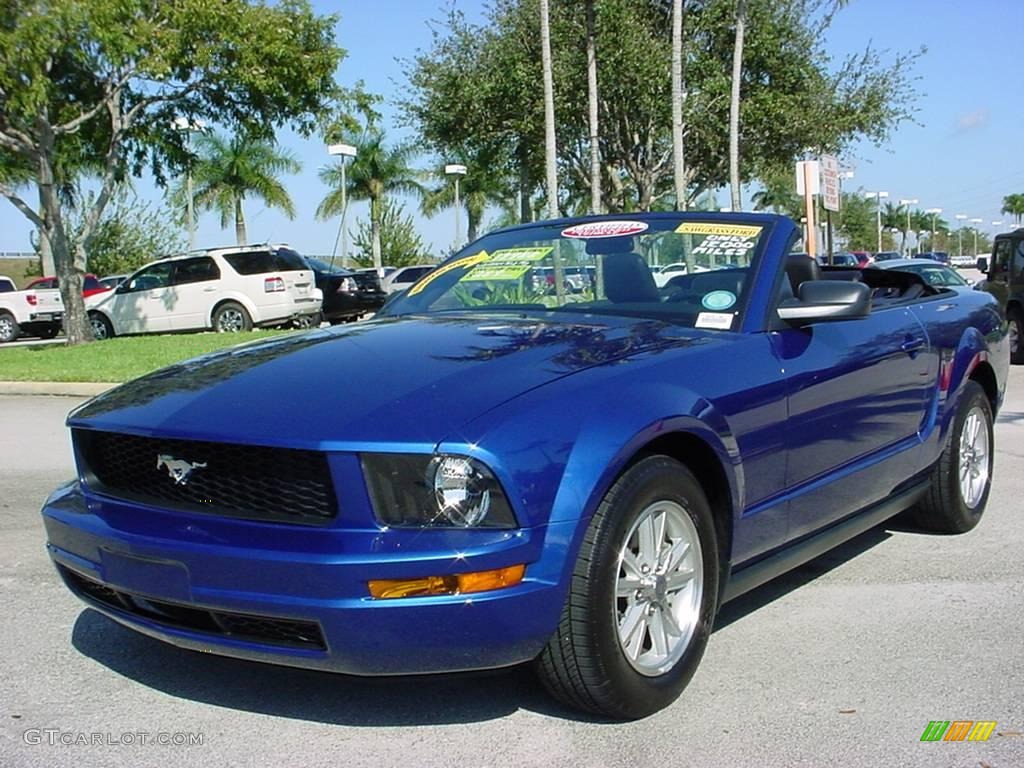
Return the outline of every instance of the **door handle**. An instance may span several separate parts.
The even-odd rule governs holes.
[[[925,341],[921,338],[908,338],[901,344],[901,350],[906,353],[912,356],[915,354],[925,346]]]
[[[207,287],[203,289],[203,292],[214,292],[218,289],[215,287]]]

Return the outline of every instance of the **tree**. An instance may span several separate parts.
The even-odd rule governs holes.
[[[471,157],[455,154],[455,161],[467,166],[467,175],[460,177],[460,204],[464,207],[467,217],[467,239],[470,243],[477,238],[486,208],[491,205],[504,209],[514,207],[509,195],[509,186],[506,180],[495,171],[497,165],[486,154],[477,154]],[[421,203],[421,212],[430,218],[441,211],[454,206],[454,185],[443,175],[443,164],[431,175],[441,179],[439,184],[424,191]]]
[[[596,49],[596,28],[594,0],[585,0],[587,42],[586,46],[587,64],[588,114],[590,163],[590,185],[591,189],[590,214],[597,214],[602,211],[600,134],[599,129],[599,100]]]
[[[370,125],[355,142],[357,153],[346,170],[347,198],[354,200],[368,200],[370,205],[371,249],[374,269],[382,268],[382,251],[381,232],[384,200],[391,193],[422,194],[421,174],[410,166],[411,159],[417,152],[410,143],[390,147],[386,146],[384,133],[378,128]],[[342,159],[320,171],[319,178],[332,189],[320,203],[316,211],[317,218],[323,220],[339,215],[342,210],[342,172],[341,165]]]
[[[379,239],[381,263],[388,266],[400,267],[424,263],[432,260],[416,230],[412,217],[405,214],[404,207],[385,198],[381,204],[379,227]],[[360,219],[357,223],[357,229],[353,236],[353,242],[360,252],[353,260],[361,267],[379,266],[374,262],[374,231],[372,220]]]
[[[1015,223],[1019,226],[1024,218],[1024,194],[1017,193],[1007,195],[1003,199],[1003,204],[1001,209],[1001,213],[1010,215],[1014,217]]]
[[[88,250],[86,268],[97,275],[105,275],[131,272],[149,262],[166,255],[180,251],[183,246],[182,231],[159,209],[155,209],[149,204],[121,195],[111,204],[95,228]],[[85,223],[80,215],[73,215],[68,222],[73,237],[78,237],[78,231]]]
[[[0,14],[0,152],[29,166],[39,190],[41,212],[36,210],[12,186],[0,183],[0,190],[40,231],[52,250],[65,308],[65,328],[70,344],[92,340],[80,292],[90,241],[120,182],[149,166],[160,183],[168,166],[179,169],[185,162],[184,139],[172,125],[173,117],[198,118],[269,135],[275,126],[290,123],[307,134],[340,93],[333,76],[343,52],[333,44],[333,17],[316,17],[305,0],[284,0],[278,3],[194,0],[85,0],[43,3],[36,0],[8,0]],[[83,212],[84,225],[73,237],[68,230],[57,188],[94,167],[96,195]]]
[[[730,195],[732,211],[741,211],[741,200],[739,158],[740,97],[744,43],[747,18],[747,0],[736,0],[736,12],[734,46],[733,50],[729,118],[729,156],[730,178]]]
[[[200,133],[196,141],[198,152],[197,160],[191,165],[193,181],[195,206],[197,210],[211,210],[219,213],[221,229],[225,229],[234,222],[237,244],[245,246],[247,239],[243,202],[248,197],[256,197],[268,207],[281,209],[290,219],[295,217],[294,205],[284,186],[277,178],[281,173],[297,173],[302,167],[291,153],[280,149],[273,141],[246,134],[237,135],[229,139],[210,133]],[[179,188],[177,197],[184,198],[185,190]]]
[[[747,23],[744,47],[740,110],[744,152],[740,184],[786,167],[807,148],[839,152],[857,140],[884,141],[894,126],[911,115],[916,96],[908,73],[916,54],[897,56],[887,64],[873,48],[841,61],[831,61],[822,41],[833,3],[826,0],[746,0]],[[530,198],[543,181],[544,98],[537,85],[542,79],[539,0],[492,0],[485,21],[475,26],[455,12],[436,30],[433,46],[405,63],[411,87],[402,112],[431,149],[488,145],[507,163],[508,173],[518,177],[523,220],[530,218]],[[672,58],[673,3],[666,0],[605,0],[593,3],[596,66],[601,75],[599,99],[599,143],[602,166],[602,208],[614,211],[656,208],[661,199],[674,197]],[[686,189],[695,197],[708,187],[729,183],[728,124],[736,5],[728,0],[686,0],[682,57],[688,82],[697,84],[682,102]],[[565,193],[559,203],[565,211],[587,210],[592,180],[590,142],[586,3],[553,3],[550,8],[550,38],[558,57],[550,64],[554,90],[559,180]]]

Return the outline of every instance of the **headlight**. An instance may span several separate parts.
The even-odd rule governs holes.
[[[507,528],[515,527],[515,519],[503,490],[490,469],[474,458],[450,455],[367,454],[362,456],[362,463],[375,513],[381,522],[390,526],[416,526]]]

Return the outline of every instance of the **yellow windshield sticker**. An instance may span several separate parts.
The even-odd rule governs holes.
[[[703,222],[684,222],[674,231],[679,234],[710,235],[741,237],[745,239],[757,237],[763,228],[755,225],[738,225],[718,224]]]
[[[427,274],[418,282],[409,289],[408,295],[412,296],[421,292],[432,282],[443,275],[456,269],[472,267],[476,265],[489,260],[490,256],[486,251],[482,251],[476,254],[458,259],[443,266]]]
[[[495,251],[486,263],[480,263],[461,278],[459,282],[482,281],[512,281],[520,279],[538,262],[544,259],[553,250],[553,246],[504,249]]]

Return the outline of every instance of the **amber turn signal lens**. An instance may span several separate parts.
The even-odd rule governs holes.
[[[525,565],[517,565],[495,570],[442,576],[435,576],[411,579],[373,580],[368,582],[370,595],[377,599],[388,599],[421,596],[467,594],[499,589],[516,585],[522,581],[525,571]]]

